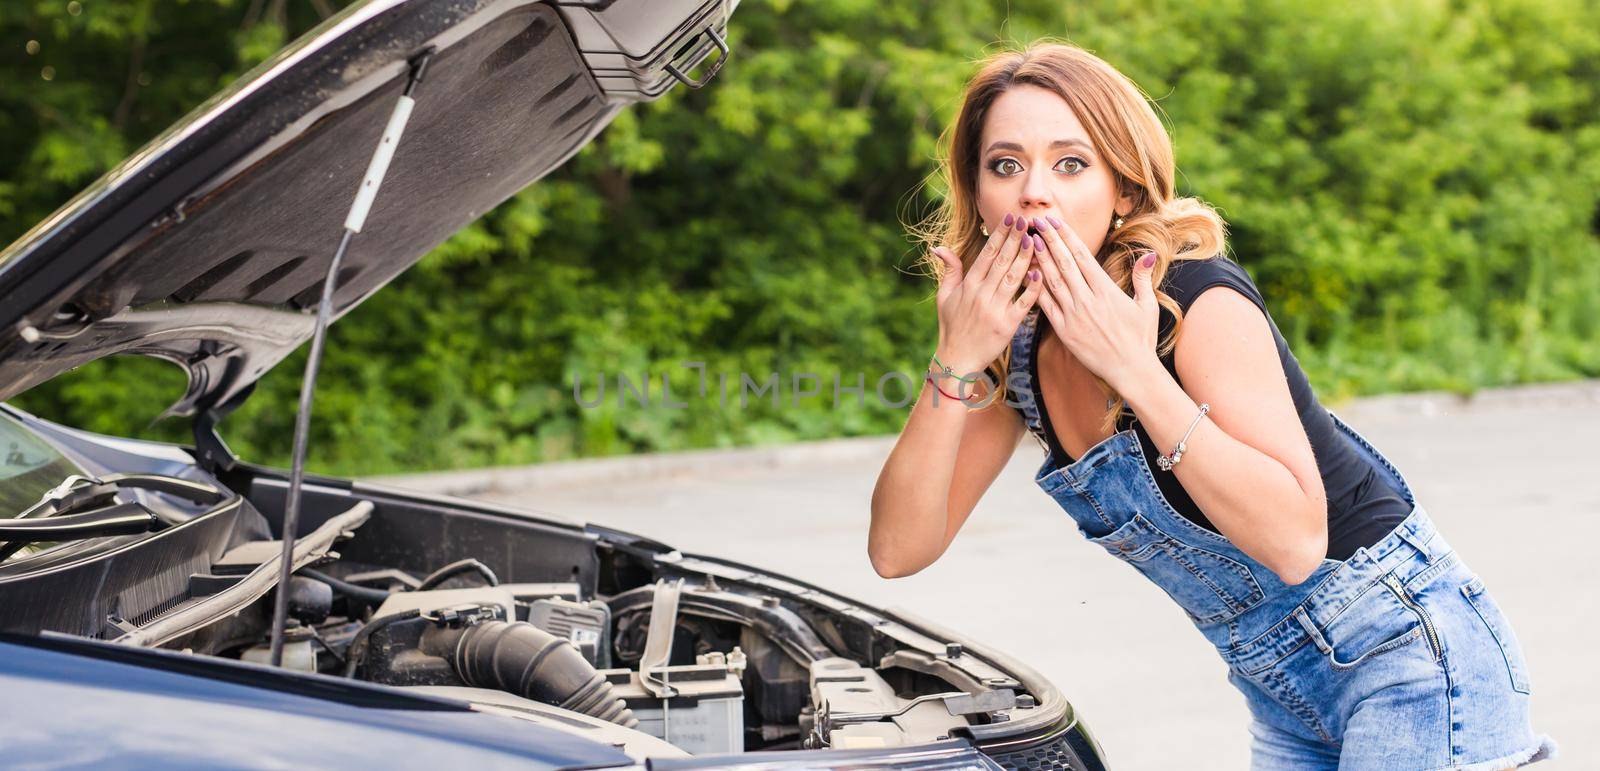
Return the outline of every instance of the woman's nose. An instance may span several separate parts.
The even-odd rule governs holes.
[[[1047,208],[1051,195],[1045,179],[1040,174],[1030,172],[1025,180],[1019,198],[1018,204],[1022,211],[1030,216],[1034,216],[1041,210]]]

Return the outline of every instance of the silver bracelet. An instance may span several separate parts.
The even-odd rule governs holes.
[[[1180,460],[1186,448],[1186,442],[1190,435],[1203,417],[1209,412],[1209,403],[1200,403],[1199,412],[1182,438],[1171,453],[1159,456],[1156,462],[1162,471],[1170,471]]]

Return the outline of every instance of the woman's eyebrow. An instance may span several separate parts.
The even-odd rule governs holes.
[[[1092,153],[1094,147],[1087,140],[1079,138],[1070,138],[1068,139],[1058,139],[1051,142],[1049,146],[1050,150],[1071,146],[1080,146]],[[1026,150],[1019,144],[1006,141],[996,141],[990,145],[985,153],[997,150],[1006,150],[1022,153]]]

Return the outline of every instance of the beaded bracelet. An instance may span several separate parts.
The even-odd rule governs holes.
[[[1209,411],[1209,404],[1202,402],[1199,406],[1199,412],[1172,452],[1164,455],[1158,456],[1157,463],[1161,470],[1170,471],[1180,460],[1186,448],[1186,442],[1190,435],[1201,420]]]

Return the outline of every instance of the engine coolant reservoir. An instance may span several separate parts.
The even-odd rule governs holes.
[[[292,623],[284,632],[282,667],[290,670],[315,673],[317,669],[317,654],[313,640],[313,629]],[[270,644],[262,643],[245,650],[241,655],[241,660],[265,665],[270,663]]]

